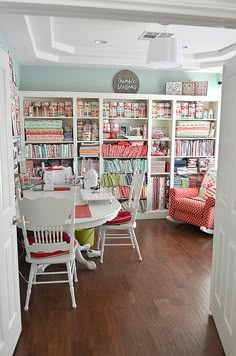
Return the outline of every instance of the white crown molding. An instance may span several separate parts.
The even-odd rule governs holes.
[[[67,0],[69,1],[55,0],[42,0],[38,1],[20,0],[7,0],[5,1],[0,1],[0,11],[7,13],[16,14],[58,16],[70,17],[93,18],[121,20],[159,23],[186,24],[212,26],[222,26],[232,28],[236,28],[236,3],[230,1],[202,0],[197,1],[191,0],[170,0],[166,1],[150,0],[146,1],[138,0],[131,0],[127,1],[121,0],[85,1]]]
[[[75,54],[75,47],[55,40],[54,37],[54,30],[53,21],[53,17],[50,16],[49,18],[50,24],[50,35],[51,45],[52,49],[54,49],[71,54]]]
[[[227,60],[233,57],[236,53],[236,43],[233,43],[233,44],[215,51],[197,53],[193,55],[193,59],[198,60],[202,60],[212,58],[226,57],[225,60]]]
[[[24,16],[24,17],[29,35],[31,42],[36,58],[43,59],[49,61],[51,61],[57,63],[59,62],[59,60],[58,56],[50,54],[51,53],[44,52],[37,49],[36,40],[35,42],[33,31],[31,25],[30,20],[28,16]]]

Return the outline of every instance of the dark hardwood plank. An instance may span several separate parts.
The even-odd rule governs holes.
[[[79,282],[75,288],[78,309],[72,310],[69,289],[66,285],[58,285],[34,286],[30,302],[30,309],[27,313],[22,309],[23,330],[14,355],[19,356],[81,356],[163,356],[219,356],[224,354],[213,320],[208,314],[211,262],[212,237],[203,233],[197,228],[187,225],[176,225],[163,220],[138,221],[137,235],[143,259],[142,263],[138,261],[135,251],[129,247],[107,247],[104,256],[104,264],[100,266],[99,259],[94,259],[98,267],[96,271],[85,270],[83,266],[78,266]],[[22,307],[25,300],[26,284],[21,280]],[[28,265],[21,259],[19,268],[27,275]]]

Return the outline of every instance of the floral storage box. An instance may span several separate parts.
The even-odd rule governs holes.
[[[191,81],[187,82],[183,82],[183,95],[188,95],[193,96],[195,95],[195,91],[196,83],[197,82]]]
[[[183,95],[198,96],[207,96],[208,86],[208,81],[190,81],[188,82],[183,82]]]
[[[195,95],[200,96],[207,96],[208,90],[208,81],[196,81],[195,94]]]
[[[166,94],[169,95],[182,95],[182,82],[166,82]]]

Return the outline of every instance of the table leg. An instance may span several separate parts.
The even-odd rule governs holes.
[[[77,247],[75,253],[75,257],[76,261],[77,261],[82,264],[83,264],[88,268],[86,269],[92,270],[96,269],[97,266],[96,266],[95,262],[91,261],[88,261],[82,256],[81,251],[81,247],[79,243],[77,243]],[[82,249],[83,251],[83,248]]]

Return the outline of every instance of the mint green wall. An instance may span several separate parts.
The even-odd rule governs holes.
[[[19,90],[33,90],[72,91],[97,92],[113,92],[112,83],[112,78],[121,68],[107,69],[103,68],[61,67],[47,66],[20,66],[20,70],[21,80]],[[207,80],[209,85],[208,94],[213,96],[219,93],[222,88],[217,83],[221,78],[221,74],[173,71],[142,70],[138,70],[130,68],[126,68],[134,71],[139,78],[140,82],[139,94],[165,94],[165,81],[176,81]]]

